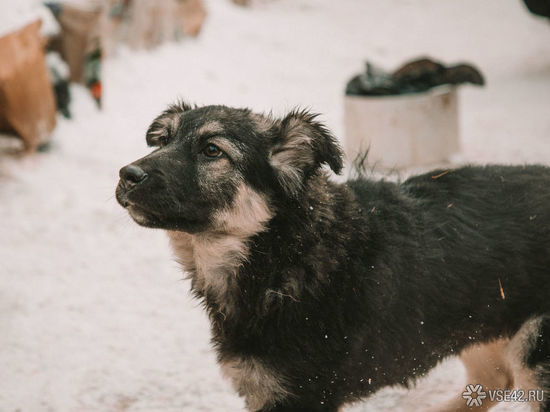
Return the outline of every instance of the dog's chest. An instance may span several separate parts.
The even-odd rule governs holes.
[[[180,232],[168,232],[171,244],[175,254],[185,270],[191,274],[194,289],[206,297],[214,296],[218,303],[219,309],[227,314],[231,311],[232,297],[232,286],[236,285],[237,272],[240,265],[247,257],[248,249],[246,242],[242,239],[234,236],[214,237],[200,237]],[[252,410],[258,410],[288,396],[288,392],[285,388],[285,380],[278,372],[267,366],[259,359],[253,357],[241,356],[224,360],[220,362],[223,375],[230,379],[236,391],[246,399],[247,406]]]
[[[181,232],[168,232],[173,250],[183,268],[191,275],[193,289],[203,296],[215,300],[223,311],[230,310],[232,286],[236,285],[236,277],[239,266],[247,258],[248,248],[245,239],[238,236],[192,235]]]

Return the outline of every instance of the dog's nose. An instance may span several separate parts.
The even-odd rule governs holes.
[[[146,172],[138,166],[132,165],[127,165],[120,170],[119,175],[124,182],[129,185],[136,185],[144,181],[148,176]]]

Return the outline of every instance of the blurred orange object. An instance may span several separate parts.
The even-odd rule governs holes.
[[[94,98],[95,99],[99,101],[101,98],[102,91],[101,84],[100,82],[96,82],[92,84],[90,88],[91,93]]]
[[[56,123],[56,105],[53,90],[45,60],[44,49],[44,40],[40,34],[41,21],[37,20],[20,29],[0,38],[0,130],[13,133],[23,139],[26,149],[31,151],[47,141]]]

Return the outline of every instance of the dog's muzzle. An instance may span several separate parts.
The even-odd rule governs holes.
[[[147,179],[148,175],[143,169],[135,165],[131,164],[121,168],[119,172],[120,180],[116,192],[116,197],[118,201],[123,207],[127,208],[130,204],[127,198],[127,193],[137,186],[142,183]]]

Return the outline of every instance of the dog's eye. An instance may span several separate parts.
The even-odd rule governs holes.
[[[219,147],[213,144],[209,144],[203,149],[203,153],[208,157],[213,158],[220,157],[223,153]]]

